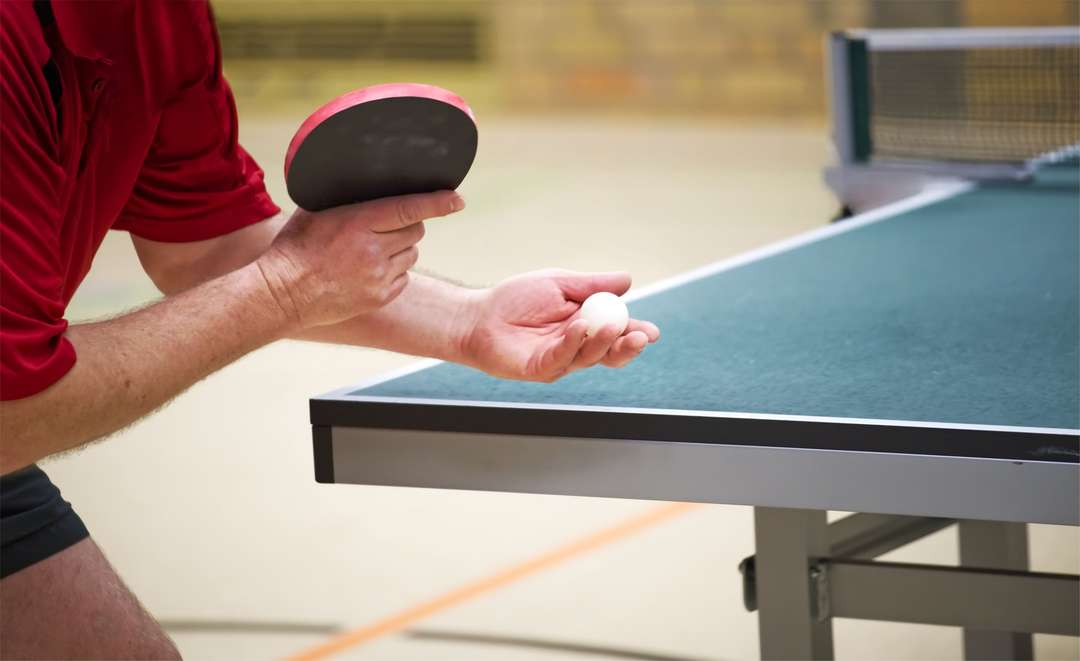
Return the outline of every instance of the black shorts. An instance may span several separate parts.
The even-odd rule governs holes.
[[[88,531],[69,503],[62,498],[59,490],[42,470],[34,465],[0,477],[0,578],[10,575],[51,556],[88,537]]]

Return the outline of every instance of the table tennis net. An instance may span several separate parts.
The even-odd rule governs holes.
[[[874,39],[867,40],[864,58],[854,57],[854,65],[866,67],[864,73],[855,72],[854,81],[862,83],[865,96],[855,107],[865,115],[854,122],[864,131],[861,160],[884,161],[1049,162],[1075,159],[1080,152],[1080,28],[1073,43],[1063,43],[1060,31],[1041,44],[1036,31],[1012,45],[1007,42],[968,45],[956,42],[956,35],[949,32],[938,46],[932,34],[915,35],[908,45],[894,38],[876,45]]]

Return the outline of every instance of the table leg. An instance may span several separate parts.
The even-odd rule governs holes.
[[[830,551],[826,511],[757,507],[755,513],[756,564],[755,570],[761,659],[833,659],[831,620],[827,611],[827,604],[818,600],[827,596],[818,593],[813,584],[812,569],[815,558],[827,558]]]
[[[1028,570],[1028,540],[1026,524],[985,521],[961,520],[958,525],[959,535],[960,564],[966,566],[1002,569]],[[964,651],[966,659],[1007,659],[1026,660],[1033,659],[1032,636],[1026,633],[964,629]]]

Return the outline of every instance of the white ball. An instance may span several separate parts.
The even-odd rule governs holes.
[[[588,335],[592,335],[599,331],[601,327],[609,325],[618,327],[620,335],[626,328],[629,320],[629,311],[624,302],[617,296],[609,292],[599,292],[592,295],[585,300],[580,309],[580,317],[589,322]]]

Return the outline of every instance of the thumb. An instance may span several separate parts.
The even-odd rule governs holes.
[[[357,212],[361,213],[368,221],[369,227],[376,232],[389,232],[399,230],[432,218],[449,215],[464,208],[464,200],[454,191],[439,191],[430,193],[414,194],[378,199],[354,205]]]
[[[579,302],[583,301],[593,294],[602,291],[622,295],[629,289],[632,281],[630,274],[626,272],[582,273],[564,271],[555,275],[554,280],[568,299]]]

